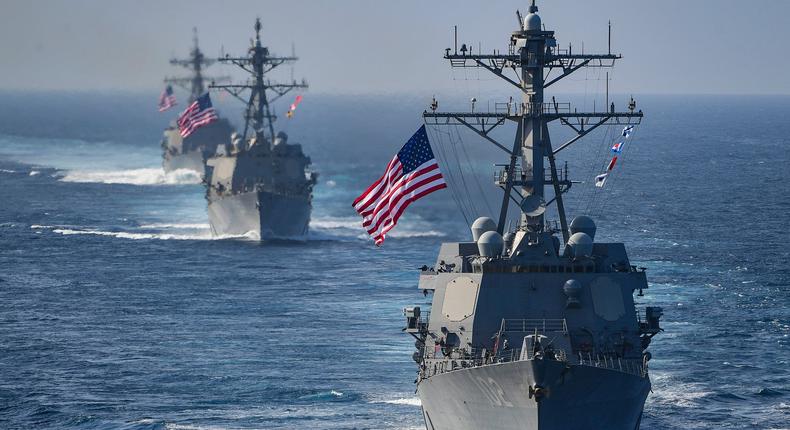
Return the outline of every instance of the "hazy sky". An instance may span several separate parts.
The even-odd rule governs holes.
[[[249,42],[255,17],[262,17],[265,43],[277,53],[289,54],[292,41],[301,59],[295,68],[295,77],[306,77],[314,93],[409,93],[453,91],[467,85],[481,85],[476,74],[452,73],[442,57],[443,49],[452,45],[452,26],[458,24],[460,41],[482,46],[483,50],[504,49],[516,24],[515,9],[527,10],[526,0],[420,0],[230,1],[154,0],[132,1],[88,0],[2,0],[0,11],[0,89],[133,90],[158,90],[163,76],[180,72],[166,62],[173,54],[186,55],[191,44],[191,27],[198,26],[203,51],[215,57],[223,47],[227,53],[243,53]],[[790,1],[784,0],[539,0],[540,14],[547,29],[555,30],[559,43],[590,52],[606,50],[606,24],[610,18],[613,25],[613,51],[625,55],[612,74],[612,92],[655,93],[729,93],[790,94],[790,60]],[[581,74],[558,90],[581,92],[597,71]],[[220,75],[228,71],[215,66],[209,71]]]

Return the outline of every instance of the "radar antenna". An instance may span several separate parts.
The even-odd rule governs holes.
[[[484,68],[522,92],[521,106],[488,112],[475,112],[473,102],[471,112],[423,112],[425,124],[438,125],[465,126],[509,155],[509,163],[496,176],[496,182],[504,191],[496,230],[502,235],[506,224],[509,202],[513,201],[521,207],[519,228],[533,237],[551,228],[544,221],[544,188],[551,187],[555,196],[549,203],[556,203],[564,242],[569,240],[569,230],[562,195],[570,189],[573,182],[568,179],[567,169],[558,170],[555,158],[558,153],[602,125],[639,125],[643,116],[642,111],[617,112],[608,106],[605,112],[579,112],[568,103],[548,102],[544,101],[544,90],[584,67],[612,68],[621,55],[611,53],[601,54],[574,53],[569,49],[558,48],[553,31],[546,31],[537,13],[538,8],[532,0],[528,15],[522,19],[519,12],[520,28],[511,34],[508,52],[472,53],[463,44],[460,50],[445,49],[444,57],[454,68]],[[570,128],[577,135],[554,149],[549,136],[548,124],[555,121]],[[498,142],[491,135],[492,130],[507,122],[515,123],[517,127],[513,146]],[[544,162],[548,162],[549,173],[547,176]],[[509,69],[515,72],[515,76],[508,74]]]
[[[213,77],[207,77],[203,75],[203,70],[216,62],[216,60],[206,58],[202,51],[199,48],[197,27],[193,27],[193,47],[188,58],[184,59],[172,58],[170,64],[183,67],[191,71],[191,77],[165,77],[164,83],[175,85],[190,92],[189,103],[193,102],[206,91],[205,84],[205,80],[218,81],[222,82],[231,79],[227,76]]]
[[[255,38],[252,42],[246,57],[233,57],[228,54],[215,60],[224,63],[234,64],[251,75],[251,79],[245,83],[219,85],[212,83],[208,88],[224,90],[246,104],[244,137],[245,141],[251,128],[255,135],[256,139],[272,143],[275,136],[273,123],[277,119],[271,108],[272,103],[294,89],[304,89],[308,88],[307,82],[303,79],[300,83],[293,79],[288,83],[278,83],[265,78],[266,74],[283,64],[291,64],[299,59],[294,55],[283,57],[272,55],[268,48],[262,45],[260,35],[262,28],[260,18],[256,18],[255,26]],[[242,94],[249,90],[249,96],[245,99]],[[267,92],[272,92],[274,96],[270,98]]]

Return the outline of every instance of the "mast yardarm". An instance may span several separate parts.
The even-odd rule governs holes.
[[[203,70],[217,61],[215,60],[206,58],[202,51],[200,50],[198,42],[197,29],[193,27],[193,46],[188,59],[171,58],[170,64],[183,67],[191,71],[191,77],[168,77],[164,79],[164,83],[175,85],[189,92],[189,103],[193,102],[199,97],[206,92],[205,81],[209,79],[215,82],[227,81],[229,78],[226,76],[209,78],[203,75]]]
[[[246,140],[251,128],[257,141],[265,141],[271,144],[275,138],[274,125],[276,117],[272,110],[272,103],[292,90],[300,88],[305,89],[309,86],[304,79],[299,83],[294,80],[290,83],[278,83],[265,78],[266,74],[282,64],[293,63],[299,59],[295,56],[283,57],[272,55],[267,47],[263,46],[261,40],[262,25],[258,17],[254,26],[256,34],[246,57],[232,57],[228,55],[217,60],[221,62],[234,64],[251,75],[251,79],[245,83],[240,84],[217,85],[213,82],[208,88],[224,90],[246,104],[245,123],[243,138]],[[247,98],[242,97],[245,91],[249,91]],[[269,93],[274,94],[270,99]]]
[[[479,113],[475,112],[423,112],[426,124],[465,126],[507,153],[509,160],[503,171],[499,173],[497,183],[504,191],[496,230],[502,235],[505,226],[510,200],[519,204],[521,211],[520,228],[536,235],[546,229],[544,214],[546,188],[550,188],[554,196],[549,203],[556,203],[564,242],[569,239],[569,231],[562,195],[570,189],[573,182],[556,167],[555,155],[601,125],[624,125],[639,124],[643,115],[641,111],[616,112],[613,104],[601,112],[578,112],[568,103],[557,103],[554,98],[547,102],[544,93],[546,89],[583,67],[611,68],[621,55],[608,53],[602,54],[575,54],[570,47],[563,49],[558,46],[553,31],[546,31],[537,13],[538,9],[533,0],[527,16],[523,17],[517,12],[521,26],[511,34],[507,54],[496,51],[488,54],[474,53],[463,44],[459,52],[458,47],[446,49],[444,57],[455,68],[479,67],[487,70],[520,90],[522,97],[520,106],[500,112]],[[547,125],[555,121],[572,129],[577,136],[554,150]],[[490,135],[491,131],[506,122],[516,123],[516,135],[512,145],[498,142]]]

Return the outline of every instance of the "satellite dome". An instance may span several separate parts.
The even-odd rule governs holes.
[[[542,26],[541,19],[537,13],[529,13],[524,19],[523,26],[524,30],[529,31],[540,31]]]
[[[504,247],[504,241],[501,235],[495,231],[487,231],[481,235],[477,241],[479,255],[485,257],[492,257],[501,255]]]
[[[573,234],[569,239],[566,248],[566,254],[574,258],[580,258],[592,256],[593,244],[593,239],[588,234],[581,232]]]
[[[478,217],[474,222],[471,227],[473,238],[474,241],[478,241],[482,234],[489,231],[495,231],[497,228],[497,226],[493,219],[486,217]]]
[[[590,238],[594,240],[595,234],[597,229],[594,221],[590,217],[581,215],[574,218],[571,222],[569,227],[571,234],[580,233],[578,232],[585,233],[590,236]]]

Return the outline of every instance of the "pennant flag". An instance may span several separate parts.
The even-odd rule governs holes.
[[[177,104],[172,88],[169,84],[165,89],[160,96],[158,106],[159,112],[163,112],[173,107]]]
[[[618,157],[616,156],[614,156],[611,160],[609,164],[608,163],[607,171],[611,171],[614,167],[617,161]]]
[[[624,128],[622,132],[622,136],[626,138],[629,138],[634,128],[634,126],[633,125],[629,125]]]
[[[193,102],[179,117],[177,122],[181,136],[185,138],[192,134],[197,129],[218,119],[216,112],[212,105],[209,94],[206,93]]]
[[[608,177],[608,173],[604,173],[599,175],[595,177],[595,185],[596,187],[603,188],[607,178]]]
[[[389,163],[384,174],[353,202],[353,207],[363,218],[363,226],[374,240],[377,246],[381,245],[385,239],[387,232],[393,228],[404,211],[411,203],[431,193],[447,187],[431,148],[424,124],[408,141]]]
[[[618,154],[622,152],[622,150],[624,142],[619,142],[617,143],[616,143],[612,146],[611,150],[613,153]]]
[[[303,97],[302,95],[297,95],[294,102],[290,105],[290,108],[286,115],[288,118],[292,118],[297,107],[301,101],[302,101]]]

